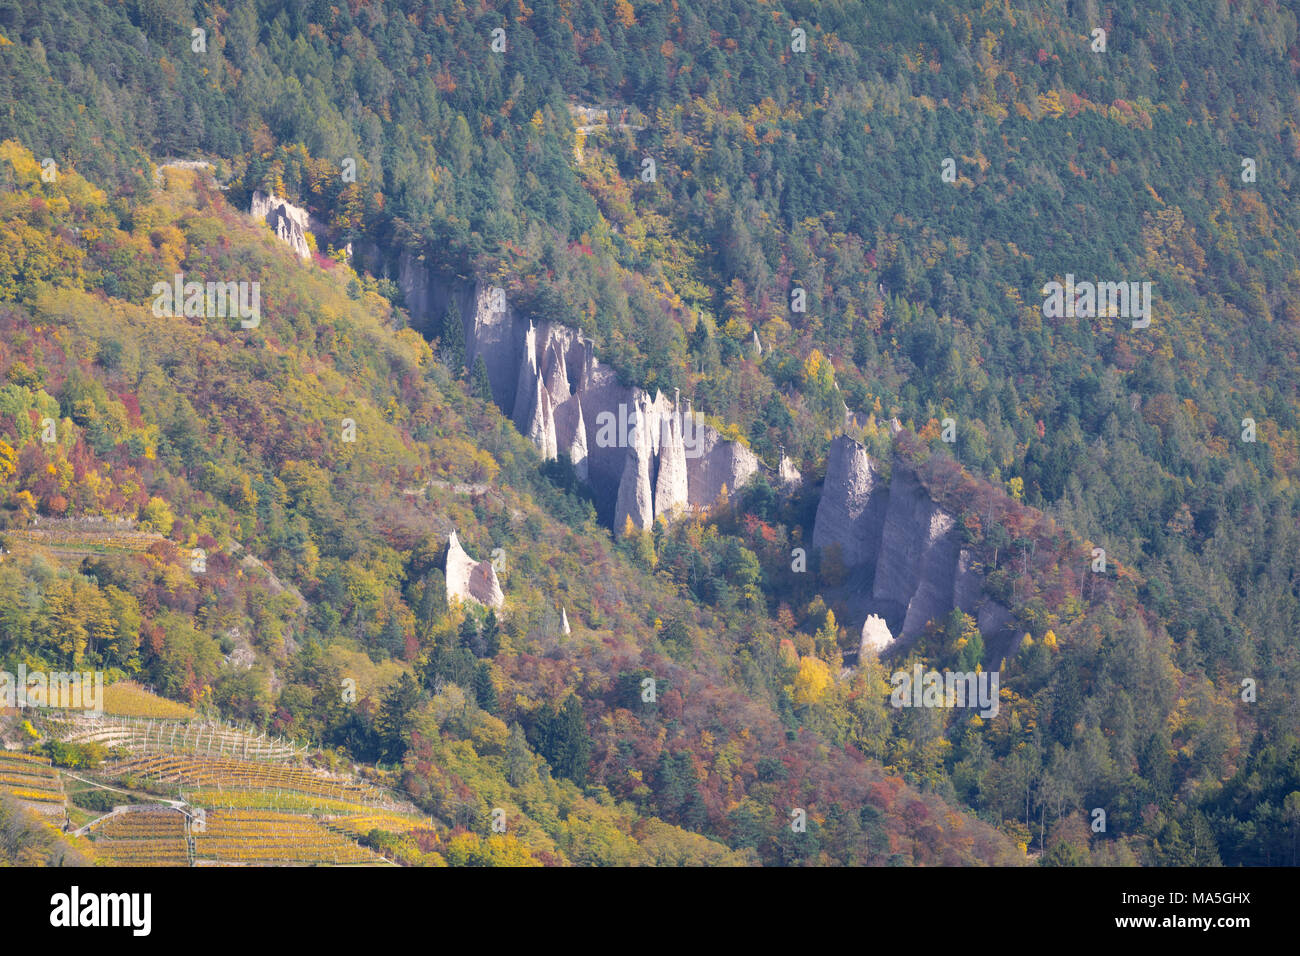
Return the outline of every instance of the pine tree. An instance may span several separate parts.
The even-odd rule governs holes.
[[[485,361],[481,354],[475,357],[472,374],[471,392],[476,398],[490,403],[493,399],[491,384]]]
[[[499,704],[498,695],[492,679],[490,666],[485,662],[480,662],[475,670],[474,687],[476,702],[479,708],[489,714],[496,714]]]
[[[440,352],[442,359],[455,375],[459,375],[465,370],[466,348],[464,330],[459,313],[454,304],[449,304],[442,320],[440,331]]]
[[[687,793],[683,770],[690,772],[689,760],[684,768],[675,756],[664,749],[660,754],[654,782],[657,812],[664,818],[673,818],[686,799]]]
[[[405,735],[409,730],[409,713],[419,703],[421,696],[420,688],[409,674],[404,673],[384,696],[376,723],[384,760],[400,761],[404,755],[406,747]]]
[[[513,786],[519,786],[530,781],[536,772],[532,754],[522,727],[517,722],[511,725],[505,753],[507,780]]]
[[[571,693],[558,712],[549,703],[543,707],[539,722],[540,738],[539,749],[558,776],[566,777],[580,786],[585,784],[591,750],[591,740],[587,732],[582,706],[576,695]]]
[[[500,630],[498,621],[494,610],[489,608],[482,630],[484,657],[493,658],[500,652]]]
[[[473,614],[467,614],[460,625],[458,635],[461,646],[467,649],[477,657],[482,656],[483,646],[480,629],[477,621]]]

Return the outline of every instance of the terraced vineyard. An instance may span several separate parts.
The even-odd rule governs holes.
[[[65,795],[59,774],[46,758],[0,750],[0,791],[28,804],[36,811],[46,816],[61,815],[65,804]]]
[[[205,829],[194,834],[197,862],[258,864],[372,865],[385,863],[382,858],[357,844],[346,836],[308,817],[262,810],[215,810],[207,814]]]
[[[111,865],[134,866],[184,866],[189,864],[185,835],[185,817],[179,810],[168,808],[149,808],[119,813],[103,818],[91,827],[97,854],[103,861]]]
[[[253,734],[231,725],[209,721],[107,715],[100,717],[69,714],[45,718],[43,729],[52,736],[67,743],[99,743],[108,748],[124,747],[135,753],[186,753],[264,761],[289,761],[297,758],[303,751],[291,742]]]
[[[381,865],[387,861],[356,842],[375,827],[402,833],[420,826],[423,818],[305,794],[289,794],[260,790],[232,791],[208,789],[186,794],[186,808],[157,806],[120,808],[90,824],[87,829],[98,858],[109,865],[140,866],[221,865]],[[267,809],[259,804],[278,802],[298,810]],[[169,766],[167,771],[182,777],[190,768],[179,771]],[[245,807],[225,806],[221,803],[244,803]],[[219,768],[207,768],[207,772],[224,772]]]
[[[421,825],[423,818],[368,807],[359,803],[307,794],[254,789],[243,790],[203,789],[184,795],[188,808],[159,806],[118,808],[87,827],[97,856],[108,865],[381,865],[386,860],[358,844],[357,839],[377,827],[403,833]],[[175,778],[209,774],[231,774],[231,768],[211,765],[197,768],[183,758],[170,762],[149,758],[121,766],[144,767]],[[286,809],[267,809],[266,804],[277,804]]]
[[[382,792],[366,785],[322,775],[305,768],[215,757],[200,757],[176,754],[137,757],[117,764],[107,770],[115,776],[128,777],[160,784],[176,784],[180,788],[214,788],[220,791],[266,790],[271,791],[287,791],[364,805],[378,804],[386,800]]]
[[[188,706],[159,696],[146,689],[134,681],[119,681],[104,688],[104,713],[111,717],[128,717],[182,720],[198,718],[196,712]]]
[[[112,528],[94,529],[56,527],[15,529],[7,532],[15,545],[46,549],[58,557],[81,558],[92,555],[121,552],[140,553],[166,539],[160,534],[129,529],[116,529]]]
[[[66,744],[98,744],[113,752],[107,763],[80,771],[119,795],[123,805],[88,823],[72,837],[85,840],[88,853],[107,865],[133,866],[236,865],[379,865],[388,861],[357,842],[376,828],[405,834],[427,821],[393,793],[360,780],[307,767],[296,745],[198,717],[191,709],[162,699],[136,684],[123,683],[106,699],[106,715],[96,717],[81,713],[46,713],[38,723],[45,734]],[[64,813],[65,797],[59,772],[44,758],[10,752],[0,758],[0,788],[48,807],[50,816]]]
[[[182,791],[183,799],[197,806],[216,809],[250,810],[254,809],[271,810],[320,816],[368,814],[374,811],[373,806],[340,799],[335,799],[312,794],[285,791],[202,788]]]
[[[327,826],[355,838],[365,837],[373,828],[395,833],[406,833],[419,828],[430,826],[429,820],[411,815],[405,815],[389,812],[373,812],[357,813],[328,817],[325,821]]]
[[[405,833],[430,825],[428,819],[416,813],[385,809],[307,794],[253,790],[244,791],[205,789],[182,794],[188,803],[214,811],[273,811],[279,814],[305,815],[315,819],[329,829],[352,840],[362,839],[375,829],[396,833]]]
[[[69,710],[47,710],[37,717],[42,732],[49,737],[70,744],[99,744],[107,748],[123,747],[134,753],[187,753],[255,760],[290,761],[298,759],[308,748],[291,741],[244,729],[231,724],[202,717],[191,707],[159,696],[133,681],[119,681],[104,688],[103,713],[99,715]]]

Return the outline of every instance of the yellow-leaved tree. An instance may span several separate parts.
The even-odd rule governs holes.
[[[829,666],[819,658],[812,656],[806,656],[801,659],[793,684],[793,697],[796,705],[804,706],[816,704],[824,697],[832,682]]]
[[[142,527],[146,530],[153,530],[165,536],[171,532],[175,519],[169,504],[163,499],[156,496],[150,498],[147,504],[141,509],[140,518]]]

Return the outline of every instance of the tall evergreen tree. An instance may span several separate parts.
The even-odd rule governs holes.
[[[481,634],[483,643],[483,652],[485,657],[494,658],[500,651],[500,628],[494,609],[489,609],[484,622]]]
[[[466,345],[463,325],[459,313],[454,304],[450,302],[443,316],[439,331],[440,347],[440,355],[453,374],[458,375],[464,371],[466,356]]]
[[[489,714],[496,714],[499,706],[499,701],[496,689],[491,677],[491,667],[485,662],[481,661],[475,669],[474,688],[476,702],[479,708]]]
[[[563,705],[558,711],[549,703],[542,708],[538,721],[539,739],[539,750],[551,766],[557,776],[568,778],[580,786],[585,784],[592,743],[587,731],[581,703],[575,694],[570,693]]]
[[[491,402],[493,398],[490,379],[485,361],[481,354],[475,357],[471,379],[471,393],[477,398],[486,402]]]
[[[376,722],[376,726],[383,760],[400,761],[405,754],[406,746],[405,737],[410,728],[410,713],[419,702],[422,696],[419,686],[409,674],[404,673],[384,696]]]
[[[533,758],[522,726],[516,722],[511,725],[505,752],[507,781],[513,786],[519,786],[529,781],[535,773]]]

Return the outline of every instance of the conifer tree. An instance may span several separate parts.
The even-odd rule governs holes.
[[[460,375],[465,369],[466,346],[463,326],[458,311],[453,304],[449,303],[442,320],[439,332],[441,357],[453,374]]]
[[[519,786],[527,782],[532,778],[535,769],[531,752],[522,726],[516,722],[511,725],[506,747],[506,771],[508,782],[513,786]]]
[[[485,361],[482,355],[478,355],[474,362],[472,376],[471,392],[476,398],[490,403],[493,399],[491,384]]]
[[[489,608],[482,630],[482,637],[484,649],[484,656],[490,658],[495,657],[500,651],[500,627],[494,610]]]

